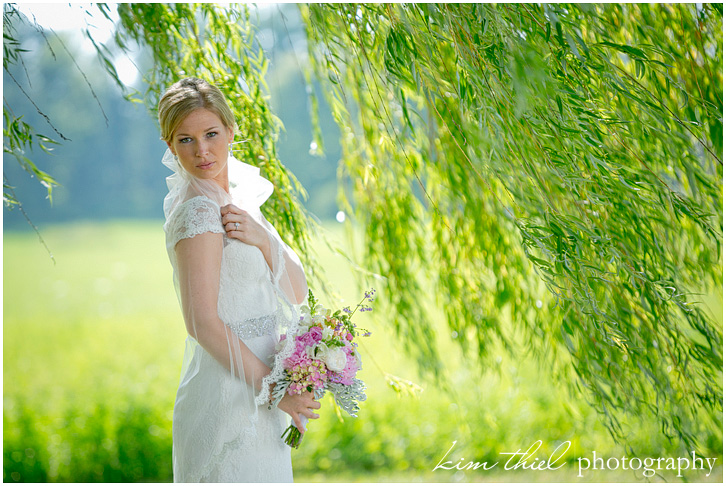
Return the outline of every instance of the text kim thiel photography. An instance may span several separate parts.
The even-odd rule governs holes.
[[[696,455],[695,451],[691,451],[690,456],[673,458],[654,457],[612,457],[606,458],[601,456],[594,450],[589,454],[574,458],[578,472],[577,477],[583,477],[583,472],[601,470],[617,471],[634,471],[648,478],[662,471],[675,472],[677,477],[682,477],[685,471],[700,472],[709,478],[718,458],[703,458]],[[527,470],[536,471],[555,470],[559,469],[567,464],[566,455],[571,445],[571,441],[564,441],[547,456],[541,453],[537,454],[542,444],[542,440],[537,440],[523,452],[521,448],[511,452],[501,452],[502,460],[493,463],[472,461],[462,457],[457,461],[450,458],[452,450],[458,441],[453,441],[451,446],[433,470],[456,470],[460,471],[480,469],[486,471],[493,469],[502,463],[503,470]]]

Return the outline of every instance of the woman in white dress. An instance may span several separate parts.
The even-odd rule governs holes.
[[[310,393],[285,397],[273,405],[269,392],[283,375],[282,361],[291,351],[292,340],[279,341],[280,331],[293,331],[299,321],[297,306],[306,299],[307,285],[300,261],[258,209],[274,190],[271,183],[259,175],[259,169],[234,159],[229,150],[235,131],[234,117],[220,89],[198,78],[185,78],[170,87],[158,103],[162,139],[169,145],[162,162],[175,172],[166,179],[170,190],[164,201],[166,245],[174,273],[174,282],[188,333],[181,378],[174,407],[173,426],[173,465],[175,482],[292,482],[291,449],[280,439],[290,417],[301,432],[305,431],[301,417],[318,418],[313,409],[321,408]]]

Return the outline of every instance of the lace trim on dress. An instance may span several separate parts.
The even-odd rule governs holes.
[[[205,196],[196,196],[179,205],[170,217],[164,227],[167,235],[167,242],[168,248],[173,248],[180,239],[190,238],[200,234],[208,232],[225,234],[221,221],[221,215],[219,206],[213,201]]]
[[[274,361],[271,372],[262,379],[262,385],[261,390],[255,400],[257,405],[263,405],[270,402],[270,388],[272,384],[281,381],[285,376],[284,361],[293,354],[295,347],[294,338],[285,338],[282,349],[274,355]],[[292,336],[296,335],[299,326],[299,322],[292,306],[288,304],[293,316],[287,330],[287,335]]]

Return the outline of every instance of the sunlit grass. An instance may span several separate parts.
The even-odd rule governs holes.
[[[107,224],[80,224],[47,228],[42,234],[55,257],[55,265],[32,233],[4,234],[4,480],[9,481],[167,481],[171,479],[171,416],[186,335],[172,283],[160,222],[119,222]],[[448,334],[440,324],[438,337],[454,395],[419,381],[414,363],[406,357],[378,302],[371,313],[361,314],[357,324],[374,332],[363,344],[364,371],[369,397],[357,419],[346,418],[340,424],[329,399],[325,398],[323,418],[312,423],[300,449],[292,452],[298,481],[607,481],[640,480],[620,471],[577,479],[575,455],[595,450],[604,457],[625,455],[623,447],[614,445],[592,409],[571,397],[528,359],[510,359],[501,350],[493,349],[493,356],[501,356],[496,368],[480,376],[444,335]],[[539,439],[547,454],[564,441],[572,441],[572,457],[561,471],[526,472],[497,470],[471,472],[432,470],[456,440],[455,453],[467,460],[497,462],[505,452],[523,451]],[[326,303],[334,309],[359,302],[363,289],[356,288],[350,267],[321,244],[316,244],[322,264],[344,301]],[[654,426],[629,423],[633,438],[628,444],[641,456],[676,456],[678,447],[661,441]],[[384,372],[417,382],[425,389],[418,397],[396,395],[385,381]],[[330,224],[331,236],[340,239],[341,227]],[[720,437],[706,449],[721,451]],[[690,478],[711,481],[715,474]]]

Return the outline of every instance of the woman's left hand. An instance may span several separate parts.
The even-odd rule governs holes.
[[[270,244],[266,230],[248,213],[232,204],[221,207],[222,223],[228,237],[237,239],[249,245],[258,247],[263,250]]]

